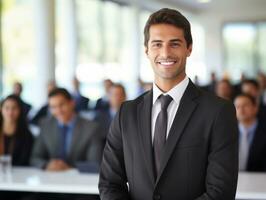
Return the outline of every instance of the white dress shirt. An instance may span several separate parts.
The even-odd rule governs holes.
[[[174,119],[180,103],[180,101],[189,83],[189,78],[186,76],[183,80],[169,91],[167,93],[163,93],[154,82],[153,85],[153,100],[152,113],[151,120],[152,144],[154,139],[155,126],[156,120],[158,115],[161,110],[161,107],[160,102],[158,99],[158,98],[161,94],[165,95],[169,95],[171,96],[173,100],[170,103],[167,109],[168,116],[167,127],[166,140],[167,138]]]

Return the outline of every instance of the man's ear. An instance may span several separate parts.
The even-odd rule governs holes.
[[[148,55],[148,48],[149,47],[145,46],[145,53],[147,57]]]
[[[189,57],[191,55],[192,51],[192,45],[191,43],[187,49],[187,57]]]

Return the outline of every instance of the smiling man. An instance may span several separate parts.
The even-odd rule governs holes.
[[[179,12],[175,10],[164,8],[152,14],[146,23],[144,34],[146,54],[151,63],[154,73],[154,82],[151,90],[134,100],[123,103],[112,124],[108,135],[102,162],[99,184],[100,195],[102,200],[170,200],[174,199],[183,200],[231,200],[235,199],[238,169],[238,133],[235,109],[232,103],[202,91],[196,87],[186,75],[186,61],[192,51],[192,39],[189,21]]]

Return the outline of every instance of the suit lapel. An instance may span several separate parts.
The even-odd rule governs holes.
[[[51,123],[47,130],[47,134],[48,140],[46,140],[50,142],[48,144],[50,151],[51,155],[58,156],[58,146],[60,142],[60,137],[59,130],[60,132],[56,119],[52,118],[51,119]]]
[[[81,134],[82,134],[80,120],[78,116],[77,116],[75,124],[73,128],[73,130],[72,139],[71,139],[69,152],[67,157],[69,158],[69,159],[74,157],[75,152],[79,149],[79,140],[80,142],[83,138]]]
[[[153,154],[151,136],[151,120],[152,100],[152,90],[151,90],[144,96],[144,100],[139,104],[137,109],[138,119],[137,117],[138,123],[138,127],[140,131],[138,131],[140,140],[141,140],[141,144],[143,147],[143,154],[145,157],[145,162],[147,169],[148,172],[154,184],[155,181],[154,174],[155,176],[154,169]]]
[[[247,168],[248,170],[250,166],[249,166],[252,161],[252,157],[253,158],[257,156],[254,156],[256,149],[256,148],[260,148],[261,144],[261,141],[264,141],[260,139],[260,135],[259,128],[261,127],[258,127],[259,125],[259,123],[256,129],[253,137],[253,140],[250,147],[249,152],[247,164]]]
[[[163,157],[160,170],[157,177],[156,184],[156,186],[174,150],[182,134],[185,127],[191,116],[197,105],[197,101],[196,103],[195,98],[199,95],[199,91],[198,90],[191,81],[190,81],[186,90],[180,102],[180,104],[176,114],[166,142],[163,154]]]

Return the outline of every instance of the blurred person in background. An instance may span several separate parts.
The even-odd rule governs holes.
[[[108,110],[110,105],[109,104],[109,91],[111,87],[113,84],[113,82],[109,79],[105,79],[103,83],[104,87],[105,95],[98,99],[95,106],[95,110]]]
[[[215,91],[216,95],[224,99],[232,101],[233,99],[233,88],[230,82],[226,79],[223,79],[219,81],[216,85]]]
[[[111,123],[115,115],[119,109],[121,105],[126,99],[126,92],[124,86],[121,84],[113,84],[110,89],[109,94],[109,98],[110,106],[108,110],[102,110],[96,111],[95,120],[96,121],[98,122],[101,128],[101,143],[102,147],[101,150],[103,150],[105,143],[107,134]]]
[[[241,90],[242,84],[242,83],[247,79],[244,73],[241,73],[240,79],[238,83],[237,81],[236,85],[235,83],[233,87],[234,87],[234,97],[237,96],[237,95],[242,93],[242,88]]]
[[[32,148],[33,142],[33,137],[31,133],[28,128],[23,112],[23,105],[20,98],[15,95],[10,95],[4,99],[1,103],[0,127],[0,155],[11,155],[12,159],[12,165],[17,166],[28,166]]]
[[[40,129],[40,134],[35,143],[31,160],[31,164],[36,167],[42,168],[49,171],[60,171],[72,168],[78,168],[87,164],[94,163],[96,167],[100,160],[100,149],[97,136],[99,132],[99,128],[97,123],[86,120],[77,115],[75,111],[75,103],[70,93],[65,88],[56,88],[49,93],[49,106],[52,115],[41,122]]]
[[[202,89],[210,92],[215,93],[216,86],[217,82],[216,74],[215,72],[211,72],[210,77],[210,83],[206,85],[201,87]]]
[[[74,92],[73,90],[72,96],[75,102],[75,109],[77,112],[84,111],[88,110],[89,108],[89,100],[90,102],[89,98],[82,96],[80,92],[80,83],[76,77],[75,77],[72,82],[73,84]]]
[[[248,94],[240,94],[235,98],[234,102],[236,109],[239,131],[239,171],[266,171],[266,129],[264,123],[258,120],[257,116],[258,110],[256,99],[252,96]]]
[[[247,79],[243,81],[241,87],[242,93],[245,93],[251,95],[254,99],[255,97],[256,102],[258,106],[258,110],[257,115],[258,115],[258,119],[264,122],[265,122],[266,118],[266,106],[264,106],[261,100],[261,93],[259,82],[254,79]]]
[[[140,95],[149,90],[152,88],[152,82],[145,82],[140,79],[142,78],[138,78],[138,95]]]
[[[260,87],[260,91],[261,97],[260,96],[261,102],[265,107],[266,103],[266,75],[263,73],[259,73],[257,77],[258,82]]]
[[[41,120],[50,114],[49,109],[49,107],[48,102],[40,108],[30,121],[30,123],[34,124],[35,125],[39,126]],[[57,88],[56,82],[54,80],[49,82],[48,81],[47,88],[47,96],[48,96],[50,92],[56,88]]]
[[[19,97],[21,100],[23,107],[23,113],[25,116],[26,117],[27,117],[29,112],[32,107],[31,105],[23,101],[21,95],[23,91],[23,87],[22,83],[18,82],[15,82],[13,85],[13,94]]]

